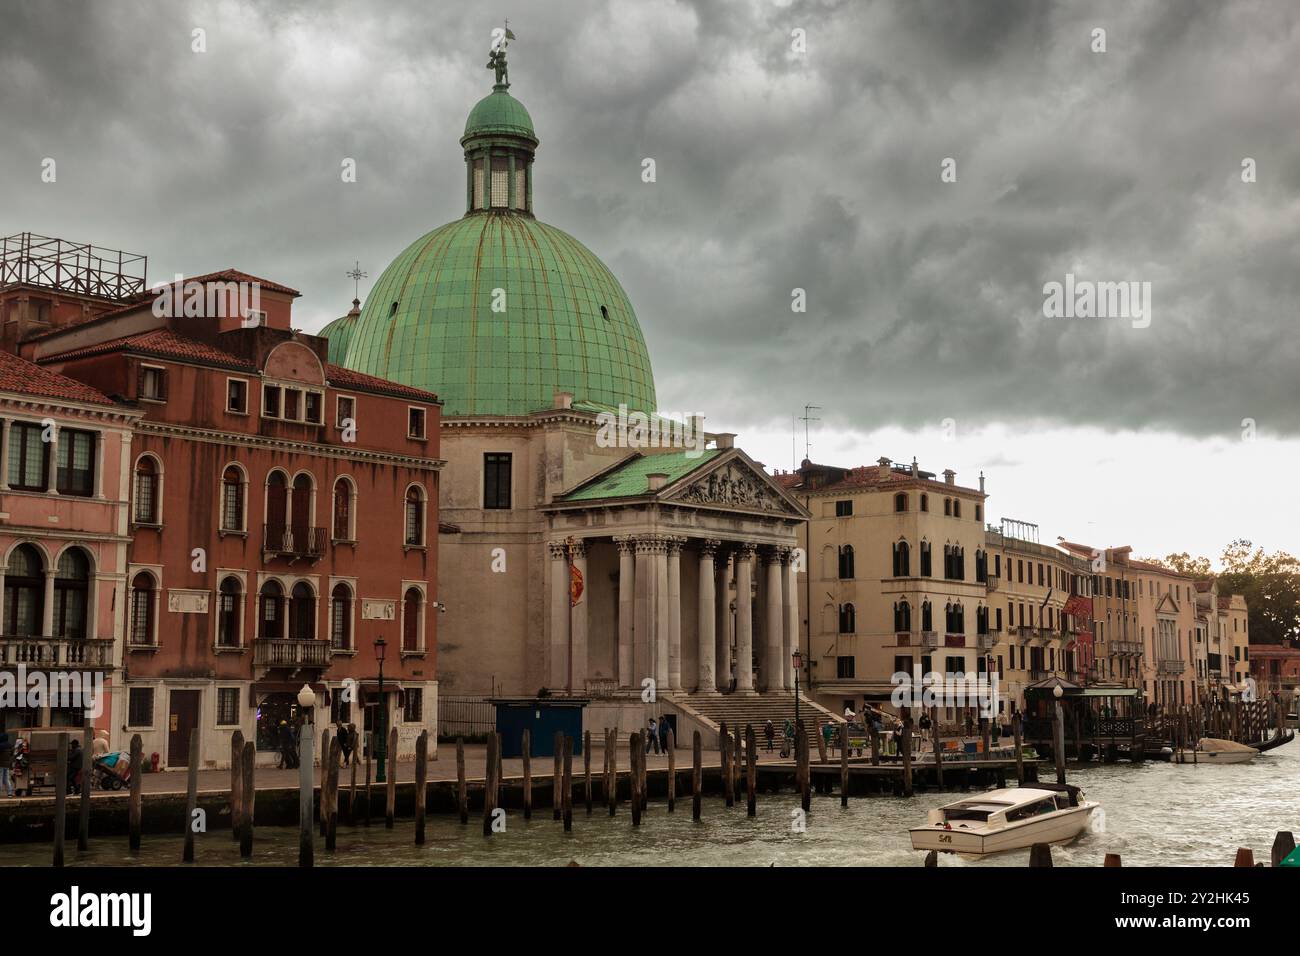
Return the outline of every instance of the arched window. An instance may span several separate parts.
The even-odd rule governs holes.
[[[148,572],[139,572],[132,581],[131,597],[130,643],[134,645],[151,646],[155,643],[154,626],[154,599],[155,593],[154,578]]]
[[[926,541],[922,541],[920,545],[920,575],[927,577],[932,576],[932,550],[930,542]]]
[[[405,499],[405,530],[404,541],[407,546],[422,546],[424,542],[424,497],[421,488],[413,484],[407,491]]]
[[[854,548],[850,545],[845,545],[839,549],[839,556],[838,577],[841,579],[851,579],[855,577],[854,554]]]
[[[298,582],[292,589],[290,599],[290,640],[315,640],[315,597],[310,586],[304,582]]]
[[[287,534],[287,516],[288,498],[287,479],[283,472],[277,470],[270,473],[267,479],[266,498],[266,547],[270,550],[281,551],[285,549]]]
[[[932,607],[930,601],[927,600],[922,603],[921,628],[922,632],[933,632],[932,615]]]
[[[314,483],[310,475],[301,472],[293,479],[291,506],[291,528],[293,539],[293,551],[300,553],[308,552],[311,541],[312,517],[314,513]]]
[[[897,633],[907,633],[911,631],[910,608],[910,604],[905,600],[894,605],[894,628]]]
[[[898,541],[893,546],[893,576],[898,577],[910,576],[910,549],[906,541]]]
[[[278,640],[283,637],[284,601],[283,590],[277,581],[267,581],[261,589],[259,601],[260,605],[258,638],[265,640]]]
[[[87,637],[87,617],[90,565],[86,552],[79,548],[73,547],[65,551],[59,560],[54,585],[54,605],[53,636],[83,640]]]
[[[952,512],[952,500],[949,498],[944,498],[944,512],[945,516],[951,516]]]
[[[344,541],[353,541],[352,526],[352,487],[350,481],[345,478],[340,478],[335,482],[333,494],[332,529],[332,536],[335,540]]]
[[[988,608],[982,605],[977,608],[977,634],[984,635],[988,633]]]
[[[340,650],[349,650],[352,646],[351,624],[352,604],[352,593],[347,584],[341,583],[335,585],[331,593],[331,647]]]
[[[856,617],[854,605],[850,603],[839,606],[839,633],[848,634],[855,633],[856,629]]]
[[[402,650],[412,652],[421,650],[420,636],[421,632],[421,595],[419,589],[410,586],[405,593],[403,608],[403,637]]]
[[[246,531],[244,509],[244,477],[242,472],[236,465],[230,465],[224,470],[222,479],[221,518],[221,531]]]
[[[906,493],[899,493],[895,495],[894,504],[895,512],[906,512],[908,509],[908,497]]]
[[[239,647],[241,642],[240,613],[240,603],[241,587],[238,579],[229,576],[223,579],[219,587],[217,614],[217,642],[219,646],[230,647]]]
[[[4,629],[6,634],[14,636],[40,636],[43,619],[44,587],[43,561],[40,553],[33,545],[25,544],[16,548],[10,556],[4,580]]]
[[[928,494],[921,493],[919,500],[919,509],[923,512],[928,512]]]
[[[160,523],[159,479],[159,470],[155,459],[149,455],[142,455],[136,463],[135,476],[134,521],[139,524],[155,525]]]
[[[976,503],[975,508],[975,521],[982,521],[982,506]]]
[[[987,577],[986,554],[981,549],[977,549],[975,556],[975,573],[977,582],[987,582]]]
[[[953,499],[953,516],[959,518],[961,517],[960,499]]]
[[[945,614],[946,619],[945,621],[946,633],[955,634],[964,634],[964,609],[962,605],[958,603],[950,603],[946,605]]]

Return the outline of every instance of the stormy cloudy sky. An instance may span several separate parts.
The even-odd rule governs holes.
[[[792,466],[792,418],[816,403],[811,457],[848,465],[886,456],[989,481],[989,514],[1039,522],[1043,536],[1131,545],[1144,556],[1186,550],[1215,557],[1233,536],[1272,548],[1300,549],[1300,334],[1300,6],[1288,0],[1079,3],[907,0],[697,2],[544,0],[359,2],[0,1],[0,230],[40,232],[148,254],[151,280],[233,266],[301,289],[296,324],[309,331],[347,310],[353,286],[343,273],[358,259],[373,279],[409,241],[464,212],[460,135],[468,108],[491,88],[485,59],[491,27],[510,17],[512,92],[529,107],[541,140],[536,169],[536,213],[578,237],[605,260],[627,289],[649,342],[663,411],[706,413],[708,427],[739,431],[741,445],[773,469]],[[1122,318],[1044,318],[1043,286],[1072,272],[1081,280],[1151,282],[1150,327]],[[342,158],[357,159],[357,183],[341,182]],[[807,312],[791,312],[792,289],[806,289]],[[57,182],[40,182],[45,157],[57,160]],[[657,182],[641,182],[643,158],[656,159]],[[944,159],[956,160],[956,182],[940,181]],[[192,51],[194,29],[205,30],[206,52]],[[1243,160],[1254,160],[1256,182],[1243,183]]]

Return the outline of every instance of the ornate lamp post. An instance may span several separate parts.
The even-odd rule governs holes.
[[[796,648],[792,654],[792,661],[794,669],[795,711],[795,723],[797,729],[799,722],[799,681],[802,662],[802,657],[800,649]]]
[[[374,643],[375,654],[378,665],[378,698],[379,696],[377,727],[377,739],[375,743],[375,749],[377,766],[376,783],[386,783],[385,768],[386,746],[386,700],[384,696],[384,674],[383,669],[385,658],[386,642],[382,635]]]
[[[301,712],[304,716],[304,723],[300,732],[300,866],[311,867],[314,859],[312,818],[313,808],[313,787],[312,780],[315,695],[309,684],[304,684],[298,693],[297,700]]]

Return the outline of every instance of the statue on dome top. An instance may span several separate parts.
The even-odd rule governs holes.
[[[495,70],[495,81],[497,86],[509,87],[506,51],[509,41],[515,39],[515,35],[509,28],[507,19],[504,27],[494,28],[492,32],[492,42],[490,48],[490,58],[486,68]]]

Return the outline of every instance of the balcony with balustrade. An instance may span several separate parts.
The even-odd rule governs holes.
[[[29,635],[0,635],[0,667],[10,668],[22,665],[29,669],[66,670],[110,670],[113,666],[113,641]]]
[[[322,670],[330,666],[332,655],[332,649],[329,641],[312,639],[266,639],[260,638],[253,641],[254,665],[262,674],[273,669],[286,669],[296,671],[311,669]]]
[[[271,524],[265,524],[263,536],[263,552],[270,556],[288,557],[290,560],[303,559],[315,562],[323,556],[327,540],[327,528],[317,527]]]

